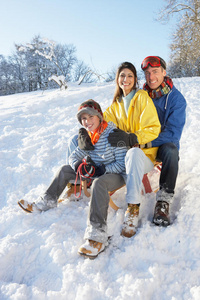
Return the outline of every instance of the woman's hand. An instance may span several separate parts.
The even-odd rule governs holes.
[[[116,147],[122,147],[126,146],[131,147],[136,146],[134,145],[138,144],[137,136],[133,133],[127,133],[124,131],[120,129],[114,129],[113,132],[110,133],[108,137],[108,140],[111,145],[111,146]]]

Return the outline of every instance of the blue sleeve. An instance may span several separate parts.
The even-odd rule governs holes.
[[[125,147],[114,147],[114,149],[115,161],[114,161],[111,163],[106,165],[106,173],[114,173],[119,174],[125,172],[125,156],[127,152],[127,148]]]
[[[161,132],[158,137],[154,140],[152,142],[152,147],[158,147],[165,143],[174,143],[177,147],[179,150],[179,143],[185,122],[186,118],[186,101],[182,94],[177,90],[175,90],[175,92],[168,96],[167,102],[165,116],[164,120],[160,120],[161,124]]]
[[[69,165],[73,168],[71,169],[75,170],[75,165],[77,161],[81,160],[86,156],[89,154],[87,152],[82,150],[78,147],[70,154],[69,159]]]

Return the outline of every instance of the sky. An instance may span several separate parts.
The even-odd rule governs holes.
[[[6,56],[11,55],[14,50],[14,44],[25,44],[30,42],[36,35],[53,40],[58,43],[65,44],[73,44],[77,49],[77,55],[78,59],[82,60],[91,67],[101,73],[105,73],[113,68],[117,67],[122,61],[131,61],[139,71],[141,63],[147,55],[159,55],[168,62],[170,51],[169,46],[171,41],[170,38],[173,32],[175,23],[172,19],[167,25],[163,25],[155,20],[161,7],[165,4],[165,0],[101,0],[97,1],[91,0],[16,0],[0,0],[0,54]]]

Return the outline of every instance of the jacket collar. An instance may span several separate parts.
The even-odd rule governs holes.
[[[131,96],[131,99],[133,98],[138,90],[138,89],[131,91],[126,97],[128,97],[130,95]],[[117,98],[117,101],[120,103],[124,97],[121,95],[121,96],[119,96],[119,98]],[[131,95],[130,94],[131,94]]]

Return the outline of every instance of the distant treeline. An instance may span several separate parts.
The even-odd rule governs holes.
[[[0,54],[0,95],[5,95],[23,92],[29,92],[44,89],[51,89],[59,86],[62,88],[67,88],[67,82],[92,82],[97,80],[100,78],[106,81],[112,80],[115,78],[111,74],[107,74],[104,76],[96,73],[89,68],[84,62],[77,59],[76,54],[76,47],[71,44],[65,45],[57,44],[53,41],[36,36],[31,42],[24,45],[15,44],[15,53],[7,58]]]
[[[80,85],[83,82],[91,82],[99,80],[108,81],[114,80],[115,76],[115,68],[106,74],[99,74],[83,62],[77,59],[76,54],[76,47],[71,44],[65,45],[57,44],[53,41],[36,36],[31,42],[24,45],[15,45],[15,51],[13,55],[6,58],[0,54],[0,95],[6,95],[14,93],[33,91],[58,87],[58,85],[62,88],[67,88],[67,82],[74,81],[78,81]],[[157,15],[158,17],[157,21],[163,22],[167,22],[170,17],[174,15],[178,15],[177,24],[171,39],[172,41],[170,47],[171,53],[167,65],[167,74],[173,78],[178,77],[187,77],[200,76],[200,0],[182,0],[181,3],[174,0],[165,0],[165,5]],[[158,45],[158,56],[159,54],[159,48],[163,46],[159,42],[159,37],[155,35],[155,41]]]

